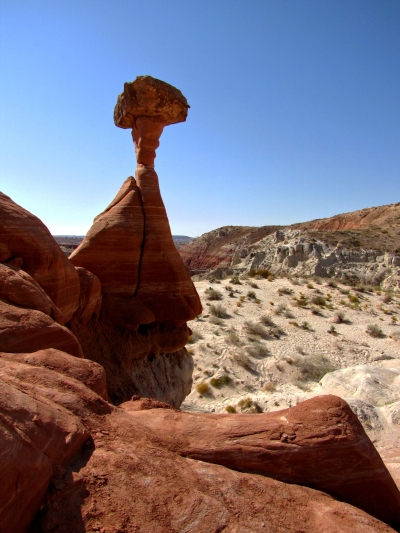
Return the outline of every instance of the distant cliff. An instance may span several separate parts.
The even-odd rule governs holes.
[[[315,275],[323,277],[335,277],[349,282],[398,287],[400,280],[400,203],[385,206],[369,208],[328,218],[286,226],[241,227],[235,226],[226,226],[205,234],[182,247],[179,251],[187,267],[194,273],[216,269],[230,269],[238,274],[260,269],[268,270],[275,274],[286,274],[306,276]]]

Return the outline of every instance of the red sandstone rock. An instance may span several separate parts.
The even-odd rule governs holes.
[[[60,406],[57,401],[63,393],[68,393],[68,380],[63,380],[61,374],[45,369],[32,369],[26,365],[0,357],[0,364],[0,480],[0,531],[23,533],[31,523],[45,495],[48,485],[57,465],[65,464],[73,458],[90,436],[80,419],[69,410]],[[44,389],[40,384],[40,373],[52,374],[52,379]],[[30,371],[30,377],[21,375],[24,369]],[[70,356],[71,360],[79,360]]]
[[[134,296],[138,285],[141,252],[144,230],[143,211],[139,192],[134,178],[130,177],[126,179],[116,197],[106,209],[95,218],[93,225],[78,248],[72,253],[69,259],[74,265],[83,267],[96,275],[101,282],[102,290],[106,294],[110,293],[117,296],[130,297]],[[144,316],[142,323],[148,323],[149,317]],[[150,317],[150,321],[155,319]]]
[[[317,486],[330,483],[342,473],[342,498],[354,497],[362,479],[371,488],[369,513],[379,513],[379,501],[388,504],[383,512],[391,520],[397,520],[398,507],[390,483],[375,451],[356,418],[342,400],[332,396],[315,398],[294,408],[269,414],[227,416],[181,413],[149,400],[128,402],[120,409],[112,407],[92,390],[102,390],[101,368],[94,363],[72,357],[52,349],[32,354],[0,354],[0,436],[1,444],[0,477],[6,481],[0,486],[0,530],[25,532],[35,513],[42,506],[31,532],[50,531],[57,533],[68,531],[137,531],[205,533],[212,531],[225,531],[329,533],[336,530],[345,533],[390,533],[392,529],[363,511],[310,488],[287,484],[266,477],[234,471],[247,470],[297,480]],[[50,485],[43,503],[42,499],[49,481]],[[287,432],[296,431],[294,440]],[[90,444],[89,433],[95,442]]]
[[[41,287],[31,276],[21,269],[15,267],[0,263],[0,297],[5,300],[13,304],[20,306],[38,310],[53,318],[56,322],[63,322],[63,317],[60,311]]]
[[[382,513],[386,519],[396,522],[398,509],[392,487],[378,456],[358,421],[344,402],[334,396],[314,398],[291,409],[262,415],[195,415],[172,410],[153,400],[128,401],[121,409],[113,408],[93,391],[104,392],[104,374],[98,365],[51,349],[32,354],[0,354],[0,436],[1,442],[0,469],[7,474],[0,488],[0,523],[4,532],[13,531],[24,533],[41,505],[41,510],[31,532],[97,531],[97,529],[153,532],[184,531],[195,533],[214,531],[288,532],[321,533],[336,531],[344,533],[388,533],[394,530],[369,515]],[[368,510],[369,514],[311,488],[297,486],[234,470],[247,470],[314,485],[329,485],[342,474],[342,498],[351,498],[363,479],[371,493],[360,492],[376,506]],[[44,503],[43,495],[50,482]]]
[[[0,192],[0,262],[11,264],[20,267],[31,276],[42,288],[61,312],[63,316],[63,324],[71,318],[77,307],[80,288],[77,273],[43,223],[36,217],[15,203],[6,195]]]
[[[388,228],[392,227],[398,219],[400,211],[400,204],[390,204],[382,206],[367,208],[347,213],[336,215],[332,217],[310,221],[293,225],[293,227],[315,231],[321,230],[325,231],[340,230],[348,230],[366,228],[373,226]]]
[[[77,357],[83,357],[83,352],[78,340],[69,329],[55,322],[48,316],[40,311],[20,308],[0,300],[0,351],[12,353],[34,352],[41,349],[50,348],[56,348],[66,352]]]
[[[400,494],[385,465],[366,434],[361,424],[345,401],[335,396],[329,395],[312,398],[290,409],[255,416],[187,414],[160,409],[135,413],[135,424],[142,425],[163,440],[164,445],[183,456],[202,461],[220,464],[236,470],[261,474],[286,482],[309,486],[331,494],[364,510],[379,519],[395,527],[400,528]],[[129,411],[136,411],[138,402],[128,402],[120,406]]]
[[[59,350],[51,348],[29,353],[0,353],[0,360],[16,362],[34,367],[43,368],[58,372],[68,377],[77,380],[82,383],[87,387],[105,400],[108,400],[106,377],[103,367],[95,362],[84,359],[77,358]],[[48,385],[52,387],[52,381]]]
[[[136,177],[142,198],[146,224],[141,262],[140,282],[137,292],[137,296],[154,314],[158,321],[174,320],[184,322],[193,319],[202,312],[200,300],[188,273],[174,244],[166,212],[159,190],[157,174],[151,166],[138,165]]]
[[[114,111],[114,121],[117,126],[122,128],[131,129],[136,117],[158,117],[165,125],[182,122],[186,120],[187,113],[189,106],[186,99],[180,91],[174,87],[160,80],[147,76],[138,76],[134,82],[126,82],[124,85],[124,92],[120,94]]]
[[[93,315],[98,316],[100,312],[102,300],[101,288],[101,284],[97,276],[81,267],[77,267],[77,271],[80,282],[80,292],[78,308],[74,314],[74,318],[83,324],[87,324]]]
[[[186,119],[188,104],[179,91],[173,87],[148,76],[144,76],[125,86],[124,93],[119,97],[115,112],[116,126],[132,129],[138,165],[136,172],[136,179],[128,178],[111,204],[95,221],[81,245],[71,254],[70,259],[76,266],[82,266],[97,275],[101,281],[104,292],[125,297],[136,298],[152,313],[137,323],[145,324],[155,320],[159,322],[172,321],[182,324],[201,313],[201,303],[190,277],[174,244],[165,208],[160,193],[157,174],[154,169],[155,151],[159,144],[159,138],[165,125],[181,122]]]

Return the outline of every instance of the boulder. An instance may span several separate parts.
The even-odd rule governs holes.
[[[77,307],[80,289],[78,274],[58,245],[44,224],[36,217],[15,203],[7,196],[0,192],[0,263],[5,263],[21,268],[26,272],[38,283],[62,314],[62,324],[66,323],[71,318]]]
[[[52,477],[60,466],[68,463],[79,452],[91,436],[81,419],[84,414],[83,409],[79,409],[79,403],[89,396],[91,391],[78,381],[63,375],[58,370],[51,370],[43,366],[45,358],[36,366],[33,361],[35,356],[25,355],[26,361],[19,356],[13,360],[11,354],[0,354],[0,447],[1,451],[0,470],[1,483],[0,488],[0,531],[22,533],[27,530],[42,502]],[[69,359],[69,366],[79,365],[81,374],[84,363],[75,357],[63,355]],[[38,358],[47,356],[49,363],[58,359],[54,349],[50,354],[39,353]],[[99,397],[93,392],[94,402]],[[73,395],[78,388],[80,394]],[[92,368],[95,363],[88,363]],[[29,357],[33,357],[28,364]],[[69,408],[75,404],[74,409]]]
[[[166,447],[180,455],[201,461],[219,464],[235,470],[260,474],[285,482],[308,486],[328,493],[361,509],[396,528],[400,528],[400,494],[392,478],[356,416],[345,401],[335,396],[327,395],[312,398],[292,408],[260,415],[235,415],[182,413],[163,409],[135,412],[135,423],[143,426],[143,433],[147,430],[153,431]],[[129,412],[132,401],[121,406]]]
[[[343,397],[352,397],[373,405],[379,407],[396,401],[400,396],[400,366],[386,367],[386,368],[370,365],[357,365],[357,366],[345,368],[331,372],[325,375],[320,382],[321,389],[326,393],[328,392],[339,395]]]
[[[12,265],[8,265],[0,263],[0,297],[5,300],[20,307],[24,307],[38,310],[53,318],[57,322],[63,322],[63,316],[60,311],[39,284],[28,274],[23,270]]]
[[[132,129],[136,117],[157,117],[165,124],[170,124],[182,122],[186,120],[188,110],[190,106],[180,90],[161,80],[148,76],[138,76],[134,82],[126,82],[124,85],[124,91],[118,97],[114,112],[114,122],[119,127],[127,129]]]
[[[329,409],[346,409],[339,399],[321,403],[317,400],[292,418],[290,409],[274,414],[274,422],[270,414],[229,416],[197,415],[179,412],[153,400],[131,401],[104,417],[92,416],[89,421],[94,442],[91,455],[84,463],[78,459],[54,476],[45,502],[35,521],[44,531],[50,530],[56,533],[67,531],[138,531],[204,533],[215,531],[314,533],[338,531],[345,533],[363,533],[394,532],[392,528],[358,508],[338,500],[316,489],[287,483],[266,476],[269,452],[271,468],[283,476],[309,475],[324,482],[324,475],[332,479],[335,461],[343,453],[337,469],[344,465],[351,478],[345,486],[354,497],[357,487],[351,487],[356,475],[361,479],[365,474],[372,492],[369,503],[374,503],[373,495],[387,506],[386,513],[397,519],[398,504],[389,484],[382,484],[382,471],[376,468],[376,453],[365,435],[359,440],[352,441],[352,433],[360,430],[353,418],[341,419],[342,438],[335,435],[335,420],[329,416]],[[292,445],[288,442],[270,440],[268,434],[288,427],[279,417],[300,425],[304,421],[306,427],[298,429],[303,444]],[[307,459],[307,466],[302,466],[300,461],[284,462],[293,446],[308,450],[313,459]],[[345,456],[349,450],[351,459],[358,458],[362,463],[356,474],[350,460],[346,466]],[[250,463],[252,471],[263,472],[263,476],[237,471],[247,469]],[[339,454],[328,460],[334,447]],[[378,474],[376,488],[370,481]],[[340,471],[335,472],[336,481],[340,476]],[[280,469],[272,465],[276,459]],[[223,465],[231,461],[229,467]]]
[[[34,352],[41,349],[50,348],[55,348],[66,352],[77,357],[83,357],[83,352],[79,341],[69,329],[57,323],[46,314],[37,310],[20,308],[0,300],[0,351],[12,353]]]

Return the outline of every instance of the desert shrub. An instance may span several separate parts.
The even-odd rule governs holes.
[[[273,278],[273,274],[267,269],[253,269],[249,271],[248,276],[251,277],[265,278],[265,279],[272,275]]]
[[[294,304],[295,305],[296,305],[299,307],[305,307],[308,305],[308,301],[307,297],[304,296],[306,295],[301,294],[300,297],[295,299]]]
[[[311,331],[311,327],[309,323],[305,321],[303,321],[301,325],[301,327],[302,329],[307,331]]]
[[[372,337],[376,338],[380,338],[384,337],[383,331],[381,329],[378,325],[374,324],[374,325],[371,324],[367,326],[366,334],[367,333]]]
[[[257,297],[255,292],[253,291],[248,291],[247,296],[250,299],[256,299]]]
[[[392,298],[392,295],[390,293],[386,293],[382,298],[383,303],[387,303],[391,302]]]
[[[265,326],[273,327],[275,324],[273,320],[271,315],[264,315],[260,317],[260,322]]]
[[[280,294],[278,295],[292,295],[294,291],[291,288],[287,287],[280,287],[277,292]]]
[[[212,324],[217,325],[221,325],[223,324],[223,320],[213,315],[211,317],[210,315],[209,322]]]
[[[250,281],[249,284],[249,286],[255,289],[259,289],[259,285],[258,287],[257,283]]]
[[[246,346],[245,349],[248,355],[255,358],[261,358],[270,355],[270,353],[267,347],[261,343],[259,342],[255,342],[250,345]]]
[[[333,322],[337,324],[340,324],[345,322],[345,313],[342,311],[338,311],[335,313],[335,317],[333,318]]]
[[[319,316],[323,316],[323,314],[320,308],[319,308],[314,307],[310,308],[311,313],[314,315]]]
[[[392,324],[396,324],[398,321],[397,317],[393,316],[391,316],[391,318]]]
[[[188,340],[187,343],[190,344],[197,342],[197,340],[203,339],[203,335],[199,332],[197,330],[193,330],[191,335],[190,335]]]
[[[221,318],[228,318],[229,316],[225,307],[224,307],[220,304],[212,304],[209,309],[211,314],[216,317]]]
[[[272,381],[266,381],[263,385],[263,390],[267,392],[272,392],[276,387],[276,383]]]
[[[267,330],[269,335],[272,337],[279,339],[281,336],[286,335],[286,333],[283,329],[278,326],[273,326],[275,327],[272,327]]]
[[[240,285],[242,284],[238,276],[235,276],[230,279],[230,283],[231,283],[235,285]]]
[[[276,315],[280,315],[284,313],[287,309],[287,308],[286,304],[281,303],[276,307],[275,311],[274,311]]]
[[[231,377],[227,374],[223,374],[223,375],[219,377],[211,378],[210,383],[210,385],[216,388],[222,387],[222,386],[230,384],[232,381]]]
[[[244,368],[251,371],[251,369],[252,371],[254,366],[252,361],[249,355],[244,351],[241,351],[234,354],[233,353],[233,358],[235,362]]]
[[[311,303],[315,305],[317,305],[321,307],[326,305],[326,300],[323,296],[317,295],[311,299]]]
[[[331,325],[329,329],[327,331],[328,333],[333,335],[337,335],[337,333],[336,329],[334,325]]]
[[[195,388],[198,393],[203,395],[208,393],[210,389],[209,390],[209,385],[208,383],[203,381],[203,382],[198,383]]]
[[[308,283],[307,284],[307,288],[312,289],[314,288],[314,285],[310,282]]]
[[[331,279],[326,282],[327,286],[334,288],[337,288],[337,283],[332,279]]]
[[[246,398],[239,400],[238,405],[240,407],[241,411],[253,413],[260,413],[263,411],[262,410],[258,403],[254,401],[250,398]]]
[[[256,323],[249,321],[245,321],[244,326],[245,332],[249,335],[259,336],[260,337],[265,338],[269,335],[265,329],[262,325],[263,324]]]
[[[324,375],[335,370],[335,367],[329,360],[326,356],[319,354],[312,355],[300,358],[295,361],[296,366],[299,368],[301,381],[313,381],[317,382],[321,380]]]
[[[222,295],[221,292],[210,287],[204,291],[206,296],[206,299],[209,300],[220,300],[222,299]]]
[[[235,407],[234,407],[230,405],[229,405],[227,406],[226,406],[225,410],[229,413],[233,414],[237,412]]]
[[[231,286],[230,285],[226,285],[225,288],[225,290],[230,291],[232,291],[233,290]]]
[[[284,316],[289,319],[290,318],[294,318],[294,315],[290,309],[286,308],[283,313]]]
[[[360,302],[359,298],[355,295],[353,295],[349,294],[348,297],[349,301],[354,304],[358,305]]]
[[[237,345],[240,343],[240,339],[238,334],[234,331],[228,331],[226,337],[225,336],[226,341],[228,344]]]

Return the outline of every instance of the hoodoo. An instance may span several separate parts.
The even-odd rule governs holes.
[[[136,177],[128,177],[109,206],[95,218],[94,223],[79,247],[71,254],[70,261],[77,267],[83,267],[97,276],[101,283],[103,301],[100,317],[87,324],[73,319],[71,329],[81,341],[86,357],[102,364],[106,370],[111,398],[118,402],[129,399],[134,394],[146,395],[169,402],[178,407],[191,388],[193,361],[184,347],[191,332],[185,323],[195,318],[202,310],[200,300],[189,274],[174,244],[166,211],[160,194],[158,178],[154,168],[156,152],[164,126],[186,120],[188,105],[180,91],[162,81],[146,76],[140,76],[134,82],[125,84],[123,93],[119,95],[114,114],[115,123],[118,127],[131,128],[137,160]]]
[[[155,320],[160,322],[171,321],[181,324],[196,317],[201,311],[200,301],[186,268],[174,244],[166,211],[161,197],[157,175],[153,167],[160,136],[167,125],[185,121],[189,105],[180,91],[166,83],[148,76],[139,76],[134,82],[125,84],[123,93],[119,95],[114,114],[115,124],[119,127],[132,129],[137,165],[135,176],[127,178],[114,200],[95,220],[94,224],[81,244],[71,255],[70,259],[76,266],[83,266],[98,276],[106,293],[125,298],[135,298],[135,303],[143,314],[143,320],[138,323],[145,324]]]

